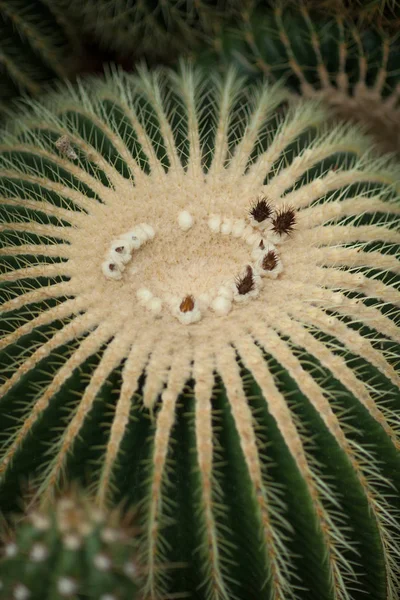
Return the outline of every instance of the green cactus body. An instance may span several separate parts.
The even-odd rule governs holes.
[[[203,52],[201,60],[208,64],[216,60],[223,68],[232,61],[241,71],[254,78],[266,75],[275,79],[285,78],[289,86],[296,92],[307,98],[319,98],[333,110],[336,115],[347,120],[359,121],[374,135],[384,150],[400,152],[399,66],[400,48],[398,37],[390,34],[384,29],[366,28],[348,18],[345,11],[331,8],[327,15],[304,8],[298,9],[298,3],[278,3],[274,10],[257,5],[256,9],[245,11],[243,20],[232,28],[226,27],[213,39],[213,48]]]
[[[95,495],[99,508],[121,499],[140,508],[146,595],[151,599],[170,594],[205,600],[357,600],[368,596],[377,600],[398,598],[399,514],[399,338],[399,243],[398,163],[371,153],[371,140],[352,125],[327,126],[327,113],[318,102],[307,100],[288,108],[286,91],[279,85],[253,85],[230,70],[223,78],[182,65],[180,74],[164,71],[131,75],[113,72],[104,79],[62,88],[43,105],[30,100],[23,116],[3,130],[0,151],[2,296],[1,473],[1,505],[4,511],[16,501],[22,476],[34,478],[43,506],[66,481],[80,478]],[[187,566],[168,574],[156,565],[182,562]]]
[[[44,84],[57,77],[65,77],[72,73],[72,64],[71,55],[76,52],[78,43],[65,20],[61,17],[55,16],[51,9],[51,3],[47,0],[38,0],[33,3],[23,0],[1,0],[0,5],[0,102],[6,107],[8,101],[21,93],[38,94],[41,90]]]
[[[0,598],[18,600],[61,600],[65,598],[95,598],[99,600],[136,599],[143,598],[140,590],[143,574],[139,556],[140,552],[137,541],[137,530],[126,517],[122,518],[117,511],[110,512],[100,510],[88,499],[75,493],[58,499],[53,506],[45,510],[29,510],[26,517],[14,525],[13,530],[5,529],[1,543],[0,574]]]

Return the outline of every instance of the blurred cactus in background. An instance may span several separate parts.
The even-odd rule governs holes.
[[[74,75],[78,67],[76,58],[80,52],[80,43],[72,25],[63,13],[54,10],[54,3],[50,0],[0,0],[0,111],[5,109],[11,100],[23,93],[37,95],[43,91],[44,85],[56,78],[63,78]]]
[[[143,596],[140,590],[144,575],[140,559],[140,551],[137,541],[137,529],[131,516],[120,514],[120,510],[104,511],[94,506],[89,498],[75,492],[56,499],[53,505],[45,510],[28,508],[25,518],[16,520],[12,525],[4,523],[0,543],[0,598],[6,600],[61,600],[67,598],[88,598],[98,600],[142,600]]]
[[[212,41],[213,48],[201,52],[200,63],[210,66],[216,63],[223,72],[232,62],[243,72],[255,79],[266,75],[274,80],[283,80],[295,93],[307,98],[319,98],[332,110],[334,115],[348,121],[360,122],[372,134],[382,150],[400,153],[400,39],[383,28],[377,28],[375,24],[361,27],[361,22],[350,18],[352,13],[336,9],[337,2],[327,2],[328,11],[307,9],[306,5],[314,3],[277,3],[275,9],[264,9],[261,2],[255,9],[243,11],[243,19],[233,27],[226,26]]]
[[[329,114],[320,102],[305,99],[288,106],[289,93],[281,84],[253,84],[230,69],[222,76],[213,71],[207,74],[182,62],[179,72],[159,70],[131,75],[112,70],[105,79],[90,78],[76,86],[63,86],[44,101],[26,101],[26,109],[2,129],[0,150],[2,339],[0,501],[3,511],[16,504],[21,476],[31,474],[37,486],[37,499],[44,508],[52,505],[56,491],[77,478],[93,493],[100,509],[123,499],[127,506],[140,506],[144,597],[189,597],[204,600],[360,600],[395,600],[399,592],[399,407],[399,163],[374,154],[372,140],[352,124],[327,125]],[[188,565],[169,574],[158,566],[183,562]]]
[[[104,48],[115,51],[116,57],[126,57],[133,61],[143,57],[152,62],[157,61],[164,63],[173,61],[179,53],[186,53],[191,49],[205,43],[209,37],[215,35],[223,23],[240,16],[244,6],[251,4],[253,0],[107,0],[55,0],[55,5],[62,11],[69,14],[71,19],[83,33],[91,36]]]
[[[171,0],[167,1],[139,0],[55,0],[54,7],[73,23],[82,38],[91,40],[127,69],[132,71],[139,60],[145,60],[150,64],[173,64],[181,54],[191,55],[195,61],[209,68],[216,64],[224,71],[232,62],[253,78],[268,76],[279,81],[282,77],[296,94],[320,98],[341,118],[362,123],[374,136],[383,151],[400,152],[400,79],[399,75],[400,45],[396,23],[400,23],[399,8],[392,1],[350,2],[343,0],[283,0],[274,2],[270,0]]]

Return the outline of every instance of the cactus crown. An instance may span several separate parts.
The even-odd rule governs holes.
[[[305,101],[287,109],[287,92],[279,85],[250,86],[231,70],[224,78],[182,65],[180,75],[165,71],[132,75],[111,72],[107,78],[61,89],[44,105],[31,101],[23,115],[2,132],[0,188],[3,220],[1,258],[3,381],[0,389],[3,438],[0,471],[4,502],[15,493],[15,478],[35,463],[42,503],[50,499],[66,474],[89,480],[100,506],[121,495],[143,503],[147,594],[151,597],[166,591],[198,592],[203,599],[258,598],[265,592],[275,600],[306,598],[353,600],[353,587],[380,600],[395,597],[398,581],[396,510],[387,485],[398,486],[399,425],[394,416],[400,381],[394,360],[399,334],[395,308],[400,299],[398,281],[399,215],[397,165],[370,152],[371,140],[353,125],[326,126],[326,113],[317,102]],[[161,562],[186,558],[194,552],[189,574],[171,583],[155,566]]]

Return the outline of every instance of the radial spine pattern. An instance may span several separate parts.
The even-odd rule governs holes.
[[[42,502],[48,501],[67,476],[89,480],[101,507],[121,496],[142,503],[147,595],[152,599],[167,593],[194,593],[208,600],[240,598],[355,600],[369,592],[377,600],[398,598],[399,518],[396,509],[399,437],[398,306],[399,243],[398,164],[373,156],[370,139],[352,125],[326,126],[327,115],[318,102],[306,101],[287,109],[287,92],[279,85],[249,86],[231,70],[223,79],[182,65],[180,75],[165,71],[129,75],[113,72],[105,79],[60,89],[45,106],[31,101],[24,115],[3,131],[0,149],[2,338],[1,441],[0,475],[4,501],[16,495],[15,480],[34,468]],[[187,562],[192,551],[193,559],[172,578],[156,566],[169,560]]]

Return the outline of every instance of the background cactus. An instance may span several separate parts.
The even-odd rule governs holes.
[[[0,550],[0,598],[8,600],[60,600],[64,598],[89,598],[98,600],[135,599],[143,598],[140,589],[143,575],[137,538],[137,530],[132,519],[121,515],[118,510],[104,511],[94,507],[90,499],[75,492],[60,498],[46,510],[37,510],[30,508],[26,517],[12,526],[4,524]]]
[[[62,78],[73,75],[77,68],[77,56],[80,51],[80,44],[72,26],[64,14],[54,9],[53,3],[48,0],[1,0],[0,5],[0,110],[4,110],[12,98],[18,96],[21,92],[36,95],[41,92],[44,84],[57,77]]]
[[[288,109],[286,91],[279,85],[251,85],[231,70],[222,77],[181,66],[181,74],[161,71],[131,75],[113,72],[104,80],[90,80],[76,88],[63,87],[43,104],[30,100],[24,114],[2,131],[0,153],[2,295],[1,476],[1,505],[4,511],[15,502],[20,477],[27,473],[36,476],[39,500],[44,506],[65,481],[78,478],[91,488],[100,507],[121,499],[141,507],[145,593],[152,599],[171,592],[201,599],[346,600],[394,600],[399,594],[399,382],[399,235],[398,164],[373,155],[371,140],[352,125],[326,126],[327,113],[318,102],[304,101]],[[159,570],[156,565],[189,560],[188,567],[170,574]]]
[[[94,44],[90,51],[94,56],[102,52],[97,45],[111,53],[108,58],[120,63],[130,71],[139,60],[144,58],[150,63],[172,64],[180,53],[192,55],[209,66],[216,61],[224,69],[233,62],[248,75],[257,78],[267,75],[276,79],[283,77],[292,88],[306,97],[321,98],[342,118],[362,122],[379,142],[382,150],[400,152],[399,72],[400,46],[396,33],[398,16],[395,4],[384,0],[365,3],[349,3],[344,0],[292,1],[247,0],[241,3],[234,0],[210,0],[197,2],[176,0],[165,2],[114,0],[71,0],[57,0],[51,5],[67,23],[78,31],[83,39]]]
[[[331,108],[337,116],[346,120],[360,122],[373,134],[383,150],[400,152],[400,84],[399,75],[400,45],[398,37],[383,26],[377,29],[377,20],[372,24],[362,20],[362,11],[357,20],[351,18],[352,13],[340,7],[340,2],[328,2],[324,4],[318,3],[319,10],[313,9],[313,2],[307,2],[299,8],[299,3],[278,3],[274,9],[267,9],[262,2],[251,9],[244,11],[243,18],[233,26],[226,25],[212,41],[213,49],[202,50],[201,61],[208,65],[217,61],[223,71],[232,61],[243,73],[256,79],[266,75],[277,80],[284,78],[288,86],[303,97],[319,98]]]
[[[329,10],[338,13],[340,12],[351,18],[355,18],[360,22],[373,24],[374,26],[378,25],[396,34],[400,23],[400,14],[398,2],[394,0],[321,0],[320,2],[313,0],[306,0],[306,5],[323,11]]]
[[[133,61],[144,55],[148,60],[166,62],[173,60],[179,52],[186,52],[217,31],[223,22],[229,22],[246,4],[250,4],[251,0],[171,0],[165,1],[141,0],[137,1],[127,0],[87,0],[83,2],[76,0],[55,0],[55,4],[62,14],[69,15],[70,20],[82,31],[98,42],[102,47],[114,51],[118,57],[126,57]]]

